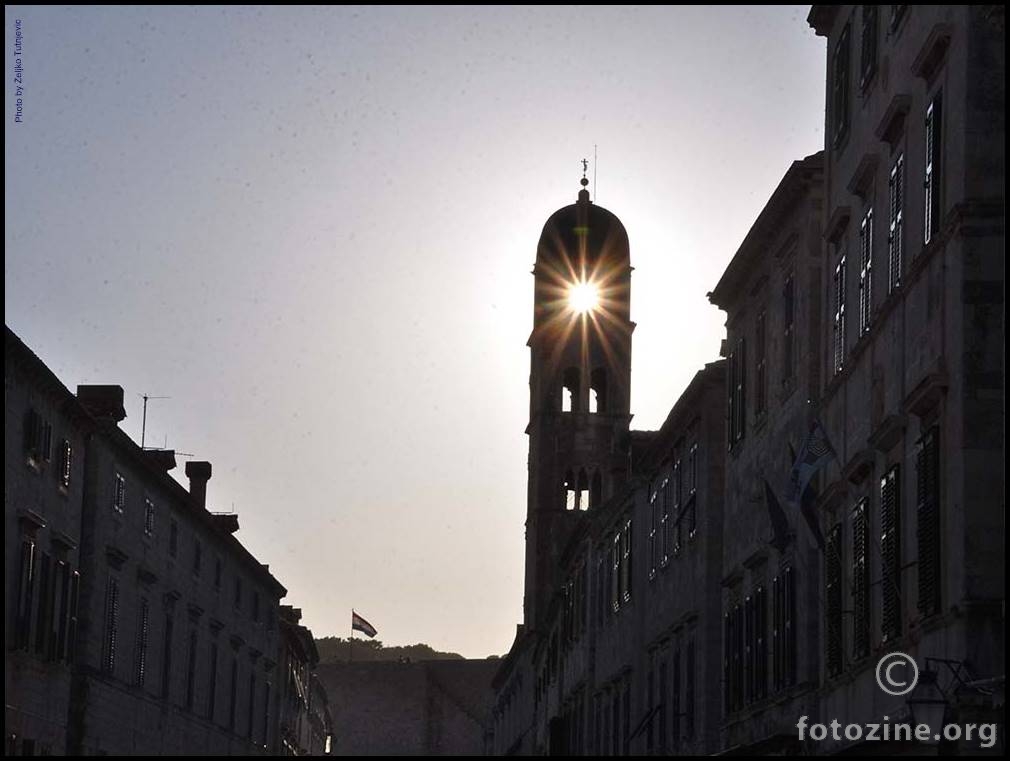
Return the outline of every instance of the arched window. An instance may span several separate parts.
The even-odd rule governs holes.
[[[565,495],[565,507],[566,511],[574,511],[578,509],[578,505],[576,485],[572,472],[568,471],[565,477],[564,485]]]
[[[571,412],[578,411],[579,405],[579,372],[577,368],[569,368],[565,370],[563,377],[562,408],[562,412]]]
[[[589,409],[590,413],[602,413],[606,411],[606,372],[604,368],[595,368],[591,374],[590,394]]]
[[[578,510],[588,510],[590,507],[590,482],[585,470],[584,468],[580,472],[578,488],[579,488],[578,497]]]

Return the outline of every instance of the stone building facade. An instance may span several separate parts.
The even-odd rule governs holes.
[[[660,432],[614,431],[627,470],[576,523],[553,538],[552,572],[539,568],[531,578],[528,532],[526,617],[495,679],[489,750],[496,754],[557,753],[589,754],[994,752],[992,728],[1004,731],[1004,521],[1003,507],[1004,77],[1003,9],[996,6],[813,6],[808,21],[827,41],[826,150],[792,163],[709,297],[727,316],[723,360],[699,373]],[[691,427],[704,431],[697,505],[717,522],[698,530],[664,572],[653,502],[672,478]],[[986,738],[874,741],[799,733],[800,716],[812,724],[929,724],[935,733],[947,721],[989,726]],[[889,696],[877,684],[876,666],[895,651],[914,658],[921,678],[914,692]],[[819,463],[807,489],[796,489],[802,459]],[[530,475],[543,472],[544,449],[531,437]],[[545,600],[530,617],[531,583]],[[570,417],[576,440],[585,421]],[[698,383],[721,391],[699,397]],[[562,387],[565,375],[541,375]]]
[[[324,663],[318,667],[318,682],[328,695],[333,724],[332,756],[481,755],[485,749],[487,720],[490,713],[491,692],[488,688],[498,662],[492,659],[454,659],[404,662],[389,661]]]
[[[717,641],[722,643],[721,747],[763,752],[798,752],[795,725],[797,715],[815,715],[820,657],[820,554],[816,539],[796,506],[787,501],[789,475],[814,412],[812,402],[820,388],[822,247],[823,152],[792,163],[712,292],[709,300],[727,312],[727,395],[722,448],[726,450],[723,555],[720,573],[723,629]]]
[[[909,653],[934,680],[946,706],[945,721],[976,720],[988,705],[984,686],[1004,674],[1004,498],[1003,395],[1005,122],[1003,9],[995,6],[814,6],[808,21],[827,42],[827,111],[821,339],[819,417],[836,453],[823,476],[818,511],[825,531],[822,713],[861,723],[914,714],[905,698],[888,696],[876,687],[874,669],[881,656],[895,650]],[[852,742],[829,742],[824,750],[843,750]],[[962,750],[972,745],[945,742],[943,750]]]
[[[6,332],[6,559],[6,734],[8,751],[20,754],[265,754],[285,751],[280,726],[284,677],[293,664],[312,672],[313,660],[282,648],[280,602],[287,590],[237,541],[238,517],[206,509],[210,462],[188,462],[188,490],[168,473],[176,465],[173,451],[141,449],[117,425],[125,416],[121,386],[80,386],[74,396],[8,328]],[[322,754],[325,742],[305,746]]]
[[[57,378],[9,329],[5,333],[5,585],[5,731],[7,755],[60,755],[65,754],[72,668],[74,660],[81,572],[80,565],[81,523],[85,443],[94,425],[82,407]]]

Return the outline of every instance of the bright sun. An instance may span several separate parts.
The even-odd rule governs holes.
[[[579,282],[572,286],[569,292],[569,305],[576,313],[586,313],[595,309],[598,304],[599,299],[597,287],[591,283],[587,282]]]

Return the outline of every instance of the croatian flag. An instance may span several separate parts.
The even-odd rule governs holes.
[[[352,609],[352,629],[361,632],[370,638],[375,638],[377,631],[371,624]]]

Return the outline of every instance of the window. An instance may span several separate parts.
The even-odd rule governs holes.
[[[795,308],[795,283],[793,274],[789,274],[785,280],[783,288],[783,372],[782,383],[785,387],[794,377],[795,372],[794,363]]]
[[[238,657],[233,655],[230,682],[229,707],[229,712],[228,727],[233,731],[236,729],[237,688],[238,684]]]
[[[192,710],[194,703],[195,679],[195,674],[198,646],[197,631],[191,630],[189,635],[187,665],[185,704],[187,709]]]
[[[860,260],[859,283],[859,335],[862,336],[868,332],[871,326],[873,305],[872,287],[873,243],[873,211],[871,206],[866,212],[860,225]]]
[[[671,697],[673,740],[673,745],[674,749],[679,749],[682,735],[681,726],[682,713],[681,698],[682,673],[681,662],[681,651],[678,645],[673,651],[672,658],[672,688]]]
[[[607,395],[606,372],[604,368],[595,368],[591,374],[590,397],[590,413],[603,413],[607,411]]]
[[[72,468],[72,447],[69,440],[63,439],[61,443],[60,452],[60,465],[58,474],[60,486],[65,489],[68,489],[70,485]]]
[[[102,664],[103,671],[108,674],[114,674],[118,639],[119,595],[118,581],[114,578],[110,577],[107,585],[105,605],[105,631]]]
[[[658,746],[660,755],[665,755],[667,750],[667,723],[668,709],[666,701],[667,687],[667,664],[665,659],[661,659],[658,666]]]
[[[684,503],[677,520],[683,524],[683,531],[689,539],[694,536],[697,526],[697,516],[698,452],[698,445],[696,441],[690,445],[687,457],[687,463],[685,467],[685,490]]]
[[[223,566],[221,557],[218,556],[215,561],[214,584],[216,589],[221,589],[222,580]]]
[[[846,349],[846,337],[845,333],[846,321],[846,257],[844,253],[840,257],[833,276],[834,308],[832,323],[833,369],[836,374],[843,369]]]
[[[141,598],[139,604],[135,651],[135,676],[134,681],[137,686],[144,687],[147,669],[147,653],[149,630],[149,603],[147,598]]]
[[[669,551],[674,554],[678,553],[682,546],[682,528],[681,521],[683,505],[683,484],[682,443],[678,443],[675,452],[672,479],[669,486],[671,494],[671,510],[672,532]]]
[[[578,368],[570,367],[564,371],[563,378],[562,401],[562,412],[574,412],[579,410],[580,374]]]
[[[234,588],[234,596],[233,603],[236,610],[241,610],[242,598],[242,581],[241,577],[236,577]]]
[[[695,726],[695,644],[693,638],[688,642],[684,666],[685,678],[684,716],[685,722],[685,736],[689,739],[694,738]]]
[[[620,596],[621,602],[630,602],[632,591],[632,524],[631,519],[626,519],[623,530],[619,533],[620,541]]]
[[[54,588],[50,639],[47,659],[58,661],[67,660],[67,632],[71,611],[70,607],[71,599],[71,577],[69,563],[58,559],[54,566]]]
[[[744,620],[743,607],[738,603],[731,607],[724,617],[724,649],[725,709],[727,713],[735,712],[743,706],[744,631]]]
[[[900,491],[899,466],[895,465],[881,478],[880,486],[881,534],[881,582],[882,586],[881,631],[883,642],[889,642],[901,635],[901,594]]]
[[[672,480],[668,477],[663,480],[660,490],[660,499],[661,505],[659,538],[660,542],[659,554],[661,563],[664,567],[669,562],[669,558],[672,551],[672,532],[674,516],[672,512]]]
[[[51,424],[43,419],[35,409],[29,409],[25,416],[24,439],[25,452],[31,464],[38,466],[50,461],[53,431]]]
[[[248,710],[247,723],[247,735],[251,741],[253,737],[254,718],[255,708],[256,684],[255,672],[250,669],[248,697],[247,706]]]
[[[841,541],[842,527],[837,523],[828,534],[825,550],[825,576],[826,592],[825,597],[826,619],[825,626],[826,648],[826,665],[828,676],[838,676],[843,670],[842,609],[842,578]]]
[[[889,177],[889,217],[888,240],[888,294],[892,293],[901,286],[903,250],[903,212],[904,190],[904,163],[903,154],[899,154],[892,167]]]
[[[758,316],[756,325],[755,360],[756,379],[755,396],[755,411],[759,416],[767,411],[767,368],[766,345],[766,314],[763,310]]]
[[[917,530],[918,552],[918,609],[925,616],[939,612],[941,600],[941,580],[940,571],[941,559],[939,457],[938,432],[935,426],[923,436],[919,443],[917,455],[917,512],[918,526]]]
[[[78,626],[78,612],[80,581],[80,573],[74,570],[70,575],[69,602],[68,621],[66,639],[66,648],[64,652],[64,657],[68,663],[72,663],[75,657]]]
[[[941,165],[942,143],[941,119],[942,111],[941,96],[938,92],[926,110],[925,131],[925,217],[924,242],[927,244],[931,242],[939,228],[942,214],[941,203]]]
[[[745,366],[745,343],[743,338],[739,337],[733,350],[728,357],[728,412],[727,416],[729,447],[733,447],[744,438],[746,421],[745,412]]]
[[[778,691],[794,684],[796,680],[796,612],[795,575],[792,568],[787,566],[772,581],[772,602],[773,612],[772,637],[773,689]]]
[[[165,625],[163,637],[161,686],[163,698],[168,699],[171,694],[172,659],[173,645],[174,620],[171,615],[167,615],[165,619]]]
[[[125,511],[126,501],[126,481],[124,476],[117,472],[115,475],[114,484],[113,507],[115,511],[121,514]]]
[[[39,559],[39,577],[40,581],[39,590],[39,600],[36,615],[35,640],[35,652],[47,660],[50,656],[50,647],[53,619],[54,591],[54,577],[52,559],[48,553],[42,552]]]
[[[178,525],[176,520],[172,519],[170,524],[169,545],[169,553],[172,558],[177,557],[178,551]]]
[[[202,563],[202,545],[199,539],[194,540],[193,570],[192,568],[194,577],[199,577],[201,573]]]
[[[217,673],[218,667],[218,646],[217,642],[212,642],[210,648],[208,672],[208,695],[207,718],[213,722],[215,717]]]
[[[838,39],[834,48],[832,72],[831,116],[832,132],[832,144],[834,148],[839,148],[846,138],[849,124],[849,92],[850,84],[849,80],[850,58],[850,26],[846,25]]]
[[[153,537],[155,525],[155,507],[153,503],[149,498],[145,498],[144,534],[149,537]]]
[[[252,619],[254,623],[260,623],[260,596],[258,591],[254,591],[252,597]]]
[[[31,630],[31,617],[37,572],[36,567],[36,546],[34,540],[26,537],[22,541],[21,548],[17,611],[16,616],[16,626],[15,641],[17,649],[25,649],[29,646]]]
[[[852,514],[852,564],[851,568],[853,617],[853,657],[858,660],[868,655],[870,651],[870,633],[871,627],[869,553],[869,528],[868,501],[864,498],[858,502]]]
[[[860,69],[860,88],[865,89],[873,77],[876,70],[877,60],[878,32],[878,5],[863,5],[861,13],[861,46]]]
[[[743,610],[744,640],[745,700],[749,703],[765,697],[767,680],[766,667],[767,658],[766,643],[766,595],[763,587],[758,586],[753,594],[745,598]]]
[[[657,561],[657,530],[659,526],[658,512],[660,505],[658,491],[653,491],[650,500],[650,519],[648,539],[649,575],[650,580],[656,576]]]

